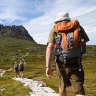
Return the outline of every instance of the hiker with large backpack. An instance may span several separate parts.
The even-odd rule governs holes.
[[[14,67],[14,71],[16,79],[18,76],[19,78],[19,64],[15,61]]]
[[[23,78],[24,74],[24,67],[26,64],[25,60],[22,58],[21,59],[19,65],[20,77]]]
[[[66,91],[67,86],[71,85],[76,96],[83,96],[85,95],[84,86],[83,88],[84,80],[84,72],[82,62],[82,55],[86,53],[86,42],[90,40],[89,39],[83,28],[82,28],[77,20],[71,21],[70,17],[69,19],[69,14],[66,12],[61,12],[57,14],[54,27],[50,33],[49,36],[48,41],[48,45],[46,49],[46,76],[49,78],[51,78],[51,72],[52,74],[51,67],[51,57],[54,50],[54,54],[55,60],[58,66],[59,76],[59,90],[60,96],[67,96]]]

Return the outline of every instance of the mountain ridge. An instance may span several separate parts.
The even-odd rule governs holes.
[[[30,35],[24,26],[20,25],[16,26],[17,25],[8,26],[0,25],[0,37],[4,37],[5,36],[15,38],[24,39],[29,40],[36,43],[34,39],[32,39],[34,38],[30,36]]]

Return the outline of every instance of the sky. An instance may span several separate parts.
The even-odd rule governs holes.
[[[48,40],[48,37],[49,33],[54,25],[54,21],[57,13],[60,12],[68,12],[71,19],[71,20],[78,19],[81,25],[85,30],[88,35],[90,40],[87,44],[90,45],[96,45],[96,10],[96,0],[0,0],[0,24],[7,25],[22,25],[27,29],[29,33],[38,44],[47,44]]]

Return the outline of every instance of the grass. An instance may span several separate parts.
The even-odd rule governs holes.
[[[3,82],[1,77],[0,82],[0,87],[1,89],[4,88],[6,89],[1,93],[0,92],[0,96],[25,96],[29,94],[29,90],[30,92],[31,90],[25,87],[21,87],[24,86],[19,82],[17,82],[13,80],[11,79],[13,78],[5,77],[3,78]]]
[[[0,45],[1,43],[0,50],[0,69],[6,69],[13,68],[14,63],[15,61],[19,61],[20,57],[24,57],[25,60],[27,64],[25,67],[25,70],[24,77],[36,80],[42,80],[48,85],[46,86],[52,87],[57,93],[58,91],[58,80],[57,71],[53,73],[52,79],[50,80],[46,78],[45,71],[45,54],[46,46],[39,45],[34,43],[30,41],[23,40],[17,39],[19,40],[10,38],[6,37],[8,38],[0,38]],[[96,56],[89,54],[92,52],[88,53],[88,56],[85,55],[83,58],[83,61],[85,73],[85,81],[84,85],[86,94],[86,96],[96,96]],[[0,92],[0,96],[27,96],[29,93],[30,91],[31,90],[23,86],[22,85],[21,83],[13,80],[11,79],[14,77],[14,73],[15,72],[11,71],[6,73],[5,74],[3,78],[0,78],[0,88],[5,88],[5,91],[1,93]],[[70,90],[66,90],[68,91],[68,96],[76,96]],[[88,52],[91,51],[92,48],[89,47],[87,48]],[[52,60],[52,65],[54,62],[54,60]],[[93,49],[96,50],[96,47]]]
[[[88,57],[86,57],[88,58],[84,60],[84,65],[85,63],[84,67],[85,73],[85,84],[84,87],[85,85],[85,90],[87,94],[87,96],[96,96],[96,57],[90,57],[92,58]]]

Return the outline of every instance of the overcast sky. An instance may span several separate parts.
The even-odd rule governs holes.
[[[42,44],[46,44],[48,39],[48,35],[54,24],[55,17],[58,12],[65,11],[69,12],[71,20],[78,19],[80,23],[83,27],[88,35],[90,39],[90,41],[86,44],[96,45],[96,10],[96,0],[0,0],[0,24],[7,25],[22,25],[28,30],[29,34],[33,37],[36,42]]]

